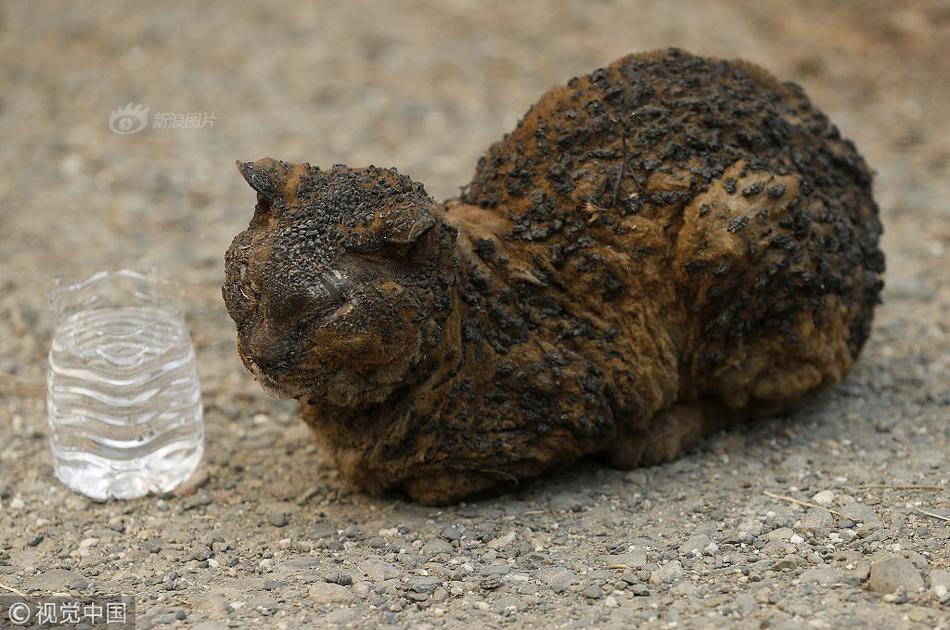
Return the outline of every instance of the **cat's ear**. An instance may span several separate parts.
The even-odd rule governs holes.
[[[308,163],[294,164],[268,158],[264,158],[253,162],[237,162],[238,169],[246,181],[258,194],[258,205],[267,209],[285,209],[295,206],[298,202],[298,191],[301,181],[310,171],[312,167]]]
[[[261,195],[271,201],[283,196],[283,190],[288,169],[285,163],[269,158],[264,158],[253,162],[236,162],[238,170],[250,186]]]

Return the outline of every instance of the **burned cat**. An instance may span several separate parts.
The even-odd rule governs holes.
[[[586,456],[598,456],[620,468],[667,461],[711,431],[748,418],[791,408],[809,394],[843,379],[865,343],[882,286],[881,229],[867,166],[855,149],[793,83],[783,83],[747,62],[706,59],[672,49],[631,56],[546,92],[507,136],[489,149],[459,198],[436,203],[418,183],[392,169],[311,166],[267,159],[237,164],[258,197],[254,217],[227,252],[224,300],[237,326],[239,355],[263,387],[275,395],[299,399],[303,417],[348,481],[372,494],[399,489],[423,503],[446,503],[544,474]]]

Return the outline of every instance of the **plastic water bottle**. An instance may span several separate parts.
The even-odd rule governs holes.
[[[111,497],[126,499],[173,489],[194,471],[203,455],[203,411],[194,350],[182,316],[180,289],[177,284],[156,275],[125,270],[98,273],[77,284],[56,287],[50,294],[50,304],[58,316],[49,357],[48,386],[48,423],[55,473],[62,482],[74,490],[101,501]]]

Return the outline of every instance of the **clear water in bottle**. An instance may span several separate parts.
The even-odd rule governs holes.
[[[181,314],[180,290],[176,284],[155,275],[124,271],[98,273],[81,283],[55,289],[49,299],[58,316],[49,357],[48,386],[48,415],[51,446],[56,476],[70,488],[97,499],[138,497],[151,492],[169,491],[194,472],[203,454],[203,413],[193,347]]]

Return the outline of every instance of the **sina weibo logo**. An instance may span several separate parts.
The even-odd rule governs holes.
[[[146,108],[139,104],[134,104],[130,102],[126,105],[118,108],[112,111],[109,117],[108,124],[111,131],[118,134],[131,134],[136,133],[144,129],[148,123],[148,113],[150,108]]]

